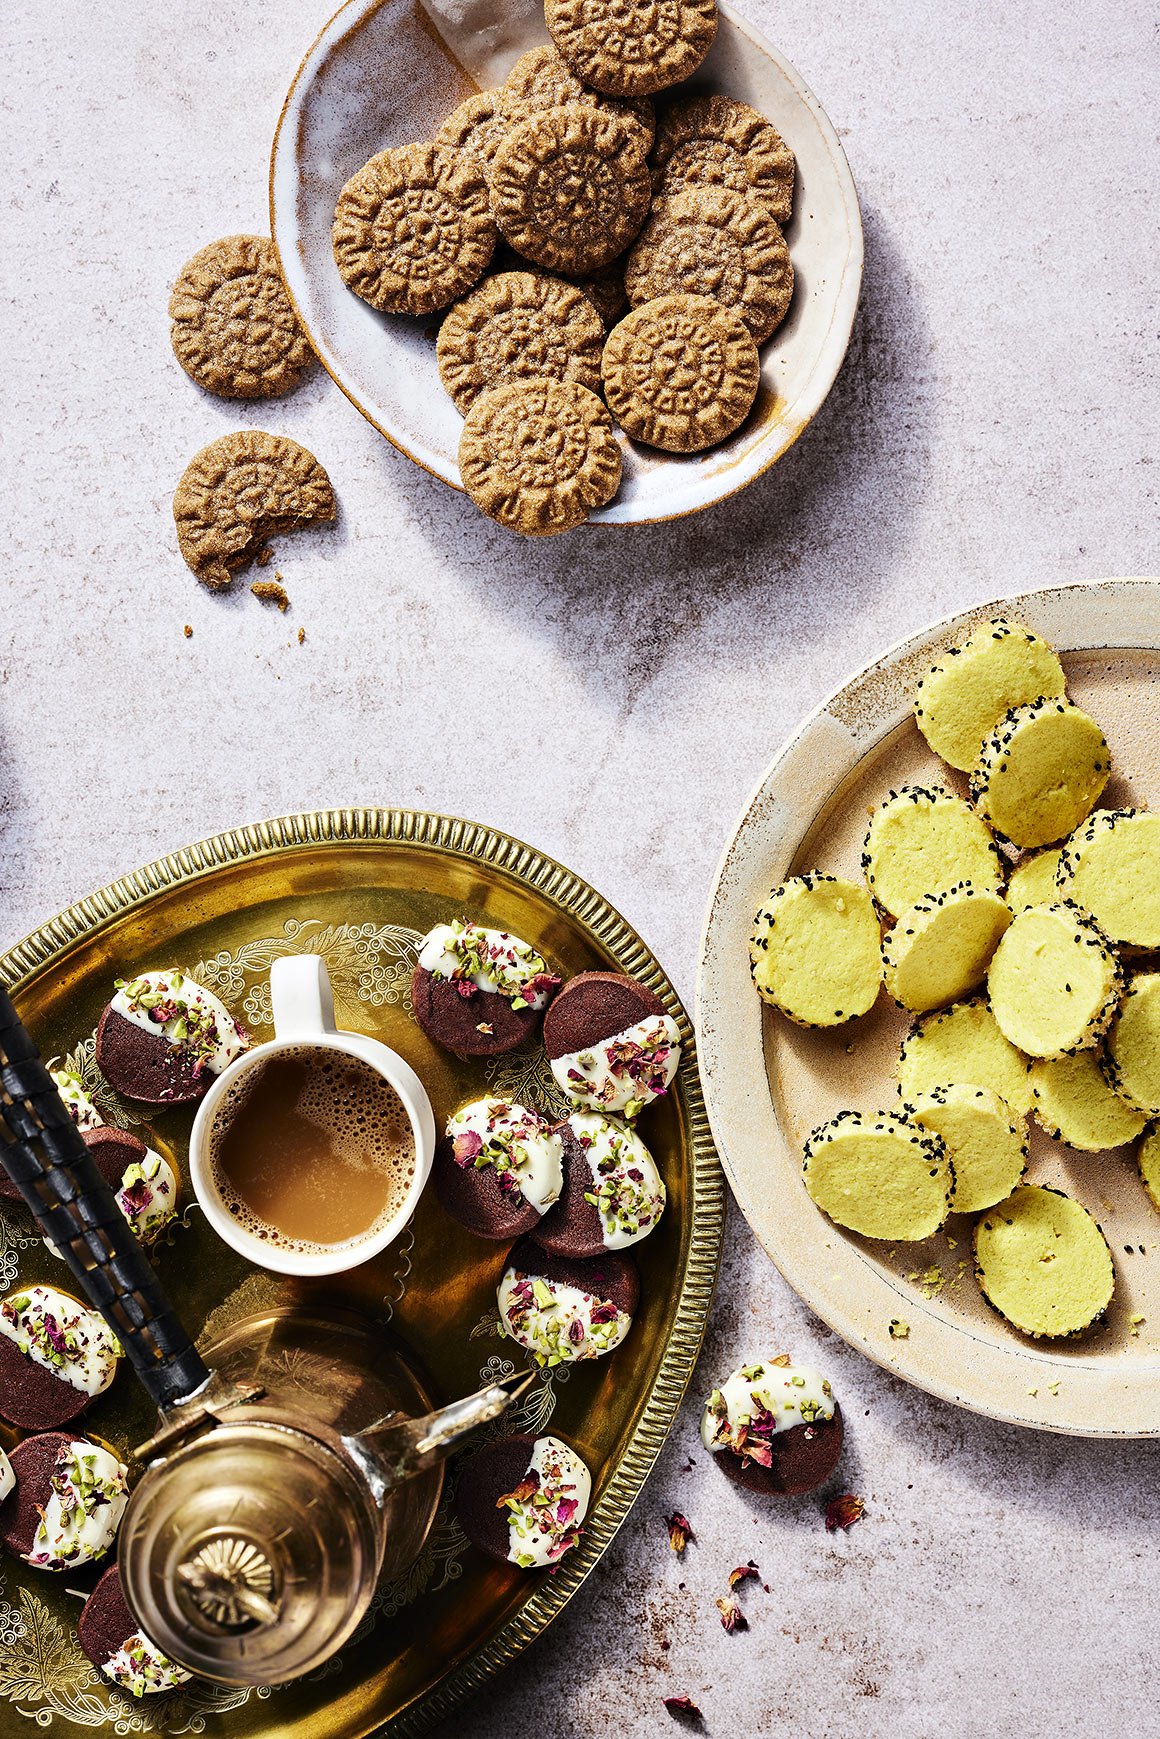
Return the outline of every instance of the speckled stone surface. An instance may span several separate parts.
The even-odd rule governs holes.
[[[703,903],[721,843],[760,769],[791,725],[852,669],[914,626],[1007,590],[1156,568],[1157,55],[1152,8],[1141,0],[947,8],[905,0],[828,10],[796,0],[745,4],[818,93],[842,135],[865,206],[864,302],[847,367],[818,421],[775,471],[734,502],[673,527],[590,531],[535,546],[511,539],[393,452],[320,373],[285,402],[240,408],[206,398],[170,355],[164,303],[181,262],[217,234],[265,227],[267,147],[288,78],[327,11],[326,0],[171,0],[162,8],[92,0],[83,7],[19,6],[4,17],[3,248],[5,576],[0,623],[0,925],[7,941],[111,876],[213,830],[297,807],[391,802],[464,813],[529,838],[591,879],[640,927],[689,998]],[[702,1706],[708,1733],[909,1736],[1145,1732],[1156,1716],[1146,1672],[1160,1624],[1155,1558],[1158,1449],[1023,1435],[927,1400],[832,1339],[782,1285],[734,1213],[701,1386],[753,1346],[785,1347],[829,1371],[849,1421],[841,1485],[864,1496],[867,1518],[848,1535],[826,1536],[816,1500],[757,1509],[708,1463],[688,1406],[654,1478],[599,1572],[546,1639],[453,1726],[462,1739],[668,1732],[662,1696],[684,1691]],[[291,612],[202,591],[176,555],[171,490],[192,452],[220,433],[252,425],[295,436],[327,464],[340,500],[340,521],[277,545]],[[732,1565],[754,1557],[771,1592],[748,1585],[748,1633],[725,1636],[713,1604]],[[499,663],[521,674],[508,711],[487,700],[491,737],[481,754],[475,701]],[[697,1531],[682,1563],[668,1552],[663,1516],[678,1505]]]

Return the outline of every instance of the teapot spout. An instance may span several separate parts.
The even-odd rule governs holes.
[[[398,1484],[448,1457],[479,1427],[500,1416],[516,1400],[525,1393],[535,1380],[535,1372],[525,1371],[502,1378],[475,1393],[416,1420],[393,1414],[371,1425],[355,1435],[342,1438],[345,1450],[366,1473],[378,1502]]]

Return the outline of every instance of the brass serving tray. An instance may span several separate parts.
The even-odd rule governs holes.
[[[529,1573],[491,1563],[467,1544],[446,1496],[422,1557],[403,1579],[380,1589],[369,1617],[340,1656],[311,1678],[273,1691],[235,1692],[203,1685],[133,1703],[99,1677],[75,1642],[75,1617],[96,1573],[49,1575],[0,1559],[0,1733],[27,1734],[30,1724],[119,1732],[342,1739],[422,1733],[520,1653],[575,1594],[614,1537],[663,1445],[694,1367],[714,1284],[723,1231],[724,1191],[701,1099],[691,1026],[670,983],[640,938],[596,891],[566,869],[513,838],[467,821],[401,810],[342,810],[290,816],[217,836],[154,862],[72,906],[0,957],[0,975],[45,1057],[69,1057],[90,1083],[106,1121],[135,1125],[185,1166],[190,1108],[148,1113],[117,1098],[95,1072],[91,1037],[114,978],[148,966],[181,964],[215,989],[258,1039],[270,1036],[269,962],[281,952],[316,952],[327,958],[341,1024],[379,1036],[411,1060],[429,1088],[438,1122],[464,1097],[489,1091],[560,1105],[540,1047],[486,1063],[460,1063],[429,1044],[408,1013],[416,941],[434,923],[460,912],[525,936],[565,975],[600,966],[635,974],[659,994],[680,1026],[685,1052],[674,1091],[643,1114],[640,1127],[668,1185],[669,1208],[657,1232],[635,1249],[642,1275],[641,1311],[626,1344],[609,1358],[544,1374],[506,1429],[553,1429],[574,1443],[594,1470],[594,1501],[579,1545],[555,1571]],[[512,1370],[517,1347],[499,1337],[493,1294],[507,1248],[477,1240],[446,1217],[428,1190],[406,1235],[390,1252],[337,1282],[289,1282],[250,1268],[221,1244],[184,1188],[183,1214],[154,1255],[161,1278],[193,1332],[217,1332],[232,1317],[291,1296],[372,1306],[393,1324],[444,1399],[473,1389],[492,1372]],[[22,1207],[0,1206],[0,1290],[37,1279],[70,1286],[69,1271],[37,1242]],[[145,1435],[151,1411],[127,1371],[85,1417],[83,1428],[124,1452]]]

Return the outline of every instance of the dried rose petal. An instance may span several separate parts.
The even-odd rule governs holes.
[[[674,1511],[666,1520],[671,1550],[679,1555],[683,1553],[689,1540],[696,1537],[686,1517],[679,1512]]]
[[[751,1561],[745,1565],[737,1567],[730,1572],[728,1579],[730,1589],[735,1590],[748,1579],[759,1580],[758,1569],[755,1563]]]
[[[864,1516],[865,1508],[863,1500],[855,1494],[845,1493],[834,1498],[828,1503],[825,1512],[825,1527],[827,1532],[833,1532],[839,1529],[847,1531]]]
[[[500,1497],[496,1502],[495,1508],[501,1509],[513,1504],[524,1503],[534,1496],[539,1489],[540,1479],[537,1470],[531,1469],[518,1486],[511,1492]]]
[[[720,1613],[722,1626],[727,1633],[731,1634],[735,1631],[748,1629],[748,1623],[737,1602],[723,1596],[717,1598],[715,1603]]]
[[[702,1720],[702,1713],[698,1706],[686,1695],[666,1696],[663,1700],[664,1705],[669,1712],[675,1716],[686,1715],[697,1721]]]
[[[452,1156],[456,1164],[463,1168],[468,1167],[483,1149],[482,1139],[478,1131],[466,1131],[455,1136],[452,1143]]]

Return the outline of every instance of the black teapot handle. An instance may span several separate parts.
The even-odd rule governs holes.
[[[208,1380],[210,1374],[169,1302],[156,1275],[75,1126],[55,1084],[4,988],[0,985],[0,1161],[34,1215],[42,1235],[60,1250],[84,1292],[117,1336],[145,1389],[162,1411],[195,1394]]]

